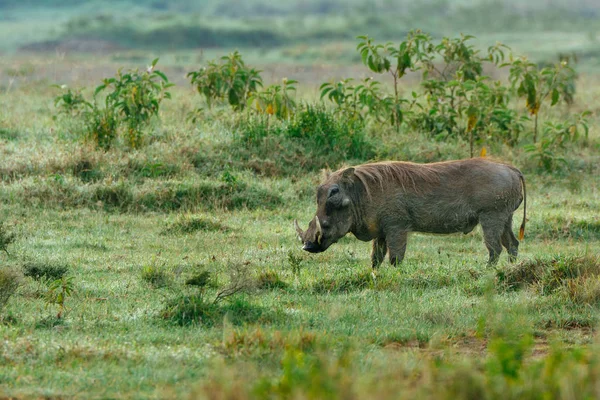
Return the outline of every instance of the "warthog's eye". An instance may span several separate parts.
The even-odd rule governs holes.
[[[339,193],[339,187],[336,185],[332,185],[334,186],[331,186],[328,192],[328,198],[331,197],[336,194]]]

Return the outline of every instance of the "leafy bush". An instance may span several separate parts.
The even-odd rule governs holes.
[[[52,305],[58,305],[58,312],[55,319],[61,319],[66,309],[65,304],[67,299],[73,295],[75,290],[74,279],[73,277],[68,277],[64,276],[51,282],[50,283],[45,300],[47,306]]]
[[[258,91],[251,93],[248,100],[248,104],[253,106],[258,113],[263,113],[269,115],[273,115],[280,119],[289,119],[293,114],[296,108],[296,103],[292,96],[292,95],[296,90],[295,85],[297,81],[284,78],[281,85],[271,85],[262,91]]]
[[[260,75],[260,71],[247,67],[244,62],[240,53],[236,51],[228,56],[221,57],[220,62],[214,61],[209,61],[207,66],[187,74],[191,84],[195,87],[199,94],[204,95],[206,102],[210,109],[215,101],[226,101],[236,110],[243,110],[246,106],[251,95],[256,92],[258,88],[262,86],[262,79]]]
[[[242,162],[245,167],[249,167],[261,173],[267,170],[269,175],[288,175],[303,171],[335,166],[344,163],[369,160],[375,153],[375,146],[368,137],[364,122],[359,119],[349,120],[342,115],[327,109],[323,106],[304,105],[287,121],[274,120],[267,115],[246,115],[239,119],[236,128],[238,132],[233,146],[228,149],[229,153]]]
[[[357,118],[364,120],[370,117],[379,122],[384,122],[388,119],[387,110],[387,106],[389,102],[385,100],[385,96],[381,91],[379,82],[369,78],[365,78],[362,83],[354,86],[352,77],[335,83],[327,82],[320,86],[321,100],[326,97],[336,105],[336,112],[341,113],[344,118],[356,119]]]
[[[538,144],[538,116],[541,105],[548,98],[554,106],[561,99],[570,104],[573,100],[576,74],[565,58],[556,64],[541,68],[523,58],[515,59],[510,55],[509,62],[504,62],[508,47],[498,43],[483,52],[470,43],[474,36],[462,35],[456,39],[446,37],[437,42],[429,35],[418,30],[409,32],[406,39],[398,45],[391,43],[379,44],[367,36],[359,36],[358,51],[364,64],[373,72],[390,76],[393,82],[391,91],[382,90],[379,82],[368,79],[355,85],[351,79],[321,85],[321,99],[326,98],[336,105],[336,111],[341,113],[348,119],[368,119],[393,126],[399,133],[402,128],[422,132],[437,140],[460,138],[469,142],[471,158],[475,153],[475,146],[490,141],[516,146],[523,140],[530,118],[513,108],[515,97],[526,97],[528,113],[534,117],[533,144],[526,147],[545,169],[552,170],[562,161],[558,150],[564,143],[576,140],[581,126],[587,135],[586,114],[571,121],[545,124],[543,143]],[[421,72],[421,90],[412,92],[408,98],[404,97],[399,82],[410,72]],[[509,85],[484,75],[484,64],[490,64],[494,68],[510,67]]]
[[[373,153],[373,147],[366,137],[364,124],[356,120],[347,120],[332,113],[321,106],[314,106],[306,105],[303,110],[297,113],[291,121],[284,133],[287,137],[302,140],[306,147],[324,153],[332,153],[337,154],[344,159],[368,159]]]
[[[159,59],[154,59],[146,71],[132,70],[125,72],[119,69],[115,77],[104,79],[102,84],[95,89],[94,96],[95,102],[91,103],[85,100],[80,91],[73,91],[65,86],[57,86],[64,92],[55,98],[55,104],[60,113],[82,118],[84,126],[85,136],[100,148],[107,149],[111,147],[118,136],[119,130],[123,126],[127,143],[133,148],[137,148],[142,144],[146,129],[151,119],[158,116],[161,101],[171,97],[167,89],[173,85],[168,80],[165,74],[155,68]],[[104,107],[99,106],[97,99],[98,94],[108,91],[104,99]]]
[[[539,113],[543,103],[549,98],[551,99],[551,107],[555,105],[562,99],[568,103],[572,102],[576,73],[566,60],[562,60],[554,65],[541,68],[524,58],[521,58],[514,61],[510,64],[510,81],[512,85],[516,90],[517,96],[526,98],[526,109],[534,118],[533,142],[536,143],[538,136],[538,121]]]
[[[524,146],[524,150],[531,155],[531,158],[536,161],[538,167],[547,172],[552,172],[567,164],[567,162],[563,156],[567,144],[576,142],[579,138],[581,130],[584,132],[585,141],[587,141],[588,135],[588,129],[587,118],[590,113],[586,111],[581,114],[574,117],[570,117],[566,121],[555,123],[548,121],[544,124],[543,133],[539,141]]]
[[[56,96],[54,102],[54,106],[58,109],[60,114],[64,114],[70,116],[76,116],[86,109],[92,108],[92,104],[85,100],[81,89],[76,89],[74,90],[65,85],[54,85],[53,87],[60,89],[63,91],[61,95]]]
[[[98,147],[102,149],[107,150],[113,145],[118,133],[119,122],[115,110],[108,108],[101,109],[94,107],[93,109],[85,113],[85,133],[87,138]]]
[[[101,85],[96,88],[94,95],[109,89],[105,99],[105,113],[113,113],[117,115],[120,124],[124,124],[126,131],[126,137],[130,146],[135,149],[141,145],[144,134],[144,129],[148,124],[151,118],[158,115],[160,104],[163,99],[171,99],[171,94],[165,90],[172,86],[165,74],[155,68],[158,58],[153,61],[146,71],[130,70],[125,73],[119,70],[114,78],[105,79]]]

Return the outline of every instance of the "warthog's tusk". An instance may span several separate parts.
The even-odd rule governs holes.
[[[321,245],[322,232],[321,223],[320,225],[319,217],[317,216],[315,216],[316,220],[316,236],[317,244]]]
[[[297,234],[298,239],[302,242],[303,240],[304,233],[301,228],[300,228],[298,223],[297,220],[294,220],[294,224]]]

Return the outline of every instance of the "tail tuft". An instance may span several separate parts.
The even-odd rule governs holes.
[[[523,224],[520,228],[519,233],[519,240],[523,240],[524,236],[524,234],[525,228]]]

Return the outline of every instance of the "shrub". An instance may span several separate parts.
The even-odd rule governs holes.
[[[265,115],[249,115],[240,119],[236,128],[239,133],[235,145],[231,150],[237,158],[261,172],[267,169],[270,174],[293,174],[300,170],[311,170],[338,165],[345,162],[369,160],[375,153],[375,147],[367,137],[364,120],[356,119],[349,119],[322,106],[303,105],[287,122],[272,119]]]
[[[95,89],[94,96],[94,103],[87,102],[79,91],[75,92],[63,85],[58,87],[64,91],[55,98],[55,106],[59,109],[59,113],[82,117],[85,128],[85,136],[99,147],[106,150],[113,145],[122,126],[127,143],[133,148],[137,148],[142,144],[147,126],[152,118],[158,116],[160,104],[164,98],[168,100],[171,96],[167,89],[172,85],[161,71],[155,69],[158,59],[154,59],[146,71],[132,70],[125,72],[119,69],[115,77],[104,79],[102,84]],[[96,98],[98,93],[108,91],[104,99],[104,107],[100,106]]]
[[[127,139],[130,146],[136,148],[141,145],[144,134],[144,130],[151,118],[158,115],[160,103],[165,99],[170,99],[172,95],[166,90],[173,85],[168,80],[165,74],[155,68],[158,58],[153,61],[146,71],[130,70],[125,73],[119,70],[114,78],[105,79],[103,83],[95,89],[95,95],[105,90],[112,90],[105,97],[105,109],[118,115],[119,122],[125,126]]]
[[[76,116],[86,109],[92,108],[92,104],[85,100],[81,90],[79,89],[72,90],[65,85],[54,85],[52,86],[59,89],[63,92],[54,99],[54,106],[59,110],[59,114],[64,114],[68,116]]]
[[[98,147],[105,150],[109,149],[113,145],[115,138],[116,140],[119,122],[114,110],[110,108],[101,109],[97,108],[94,108],[90,111],[85,113],[85,132],[87,138]]]
[[[350,120],[337,116],[323,107],[306,105],[303,110],[297,113],[284,133],[288,137],[302,140],[306,147],[321,153],[327,153],[332,152],[345,159],[367,159],[373,155],[373,147],[367,139],[364,123],[358,120]]]
[[[567,102],[572,102],[572,97],[574,89],[574,83],[576,76],[575,71],[568,64],[568,62],[563,60],[551,66],[541,68],[523,57],[514,61],[510,65],[510,80],[513,86],[516,90],[518,96],[526,99],[526,108],[529,113],[534,118],[533,141],[536,144],[538,135],[538,123],[539,113],[543,103],[549,98],[551,101],[550,105],[554,106],[562,99]]]
[[[206,102],[210,108],[215,101],[221,101],[226,100],[235,110],[242,110],[246,107],[249,97],[257,91],[258,87],[262,87],[262,79],[260,75],[260,71],[247,67],[244,62],[240,53],[236,51],[228,56],[221,57],[220,62],[214,61],[210,61],[206,67],[202,67],[197,71],[191,72],[187,74],[191,84],[195,87],[199,94],[204,95]]]
[[[297,81],[284,78],[281,85],[271,85],[264,90],[251,93],[248,100],[248,105],[253,105],[256,112],[265,114],[270,116],[273,115],[280,119],[289,119],[293,114],[296,108],[296,103],[292,97],[292,94],[296,92],[295,85]]]
[[[74,281],[74,277],[66,277],[64,276],[59,279],[52,281],[49,286],[48,290],[46,294],[46,305],[58,305],[58,312],[55,319],[61,319],[66,309],[65,304],[67,299],[73,295],[75,290]]]

